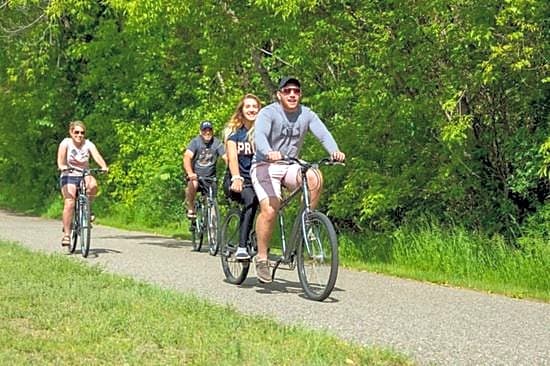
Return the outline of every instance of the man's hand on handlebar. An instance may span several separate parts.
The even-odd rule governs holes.
[[[345,161],[345,155],[343,152],[339,151],[334,151],[336,152],[331,153],[331,159],[335,161],[341,162]]]

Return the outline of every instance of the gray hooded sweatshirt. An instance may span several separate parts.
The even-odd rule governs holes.
[[[296,112],[289,113],[285,111],[279,102],[275,102],[263,108],[259,113],[255,123],[254,137],[256,146],[256,151],[253,162],[265,161],[267,153],[273,151],[280,151],[284,156],[297,158],[304,141],[307,130],[311,131],[314,135],[321,143],[327,152],[330,154],[339,150],[336,142],[324,124],[315,113],[307,107],[300,104]]]

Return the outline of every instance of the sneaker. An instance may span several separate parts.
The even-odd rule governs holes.
[[[250,255],[249,255],[246,247],[238,247],[236,252],[235,257],[238,260],[246,260],[250,258]]]
[[[94,223],[92,222],[94,222],[96,217],[94,213],[92,212],[91,211],[90,218],[90,222]]]
[[[190,210],[188,210],[187,213],[187,218],[190,219],[195,219],[197,217],[195,212]]]
[[[258,278],[258,280],[262,283],[271,283],[272,281],[272,277],[270,272],[268,260],[257,260],[256,263],[256,274]]]

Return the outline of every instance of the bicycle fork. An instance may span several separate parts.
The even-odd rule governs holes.
[[[80,229],[85,228],[87,229],[91,226],[89,221],[89,217],[86,218],[86,221],[84,217],[85,213],[84,208],[87,210],[90,210],[90,208],[85,206],[89,205],[89,202],[86,197],[81,195],[80,197],[79,195],[79,212],[80,218],[79,216],[80,225]]]
[[[319,230],[316,226],[311,224],[312,220],[308,216],[305,210],[302,215],[302,226],[301,224],[302,232],[301,232],[303,239],[304,251],[308,258],[316,260],[320,262],[324,262],[325,254],[324,249],[320,241],[320,234]]]

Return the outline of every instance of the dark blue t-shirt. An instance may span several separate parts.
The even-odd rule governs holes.
[[[228,140],[234,141],[236,145],[238,161],[240,175],[248,182],[250,181],[250,170],[252,162],[252,158],[254,154],[253,146],[248,140],[247,134],[248,130],[243,126],[237,130],[228,137]]]

